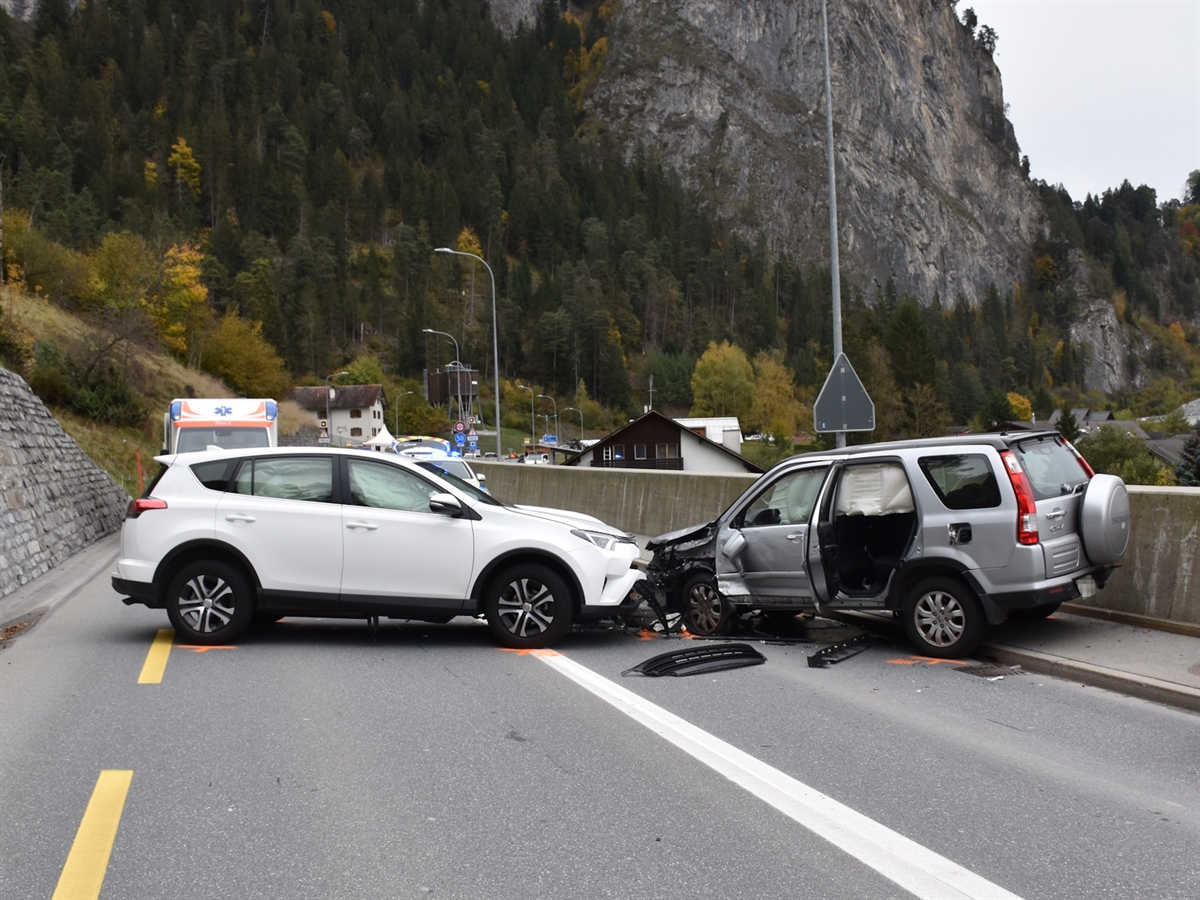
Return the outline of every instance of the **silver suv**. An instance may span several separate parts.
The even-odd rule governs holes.
[[[1096,475],[1071,444],[1055,431],[975,435],[866,445],[796,456],[773,467],[713,522],[654,538],[647,546],[654,554],[647,573],[659,604],[680,612],[689,631],[702,635],[727,634],[738,616],[753,611],[790,616],[805,610],[889,610],[901,617],[908,637],[922,654],[946,658],[969,654],[983,639],[988,627],[1011,617],[1034,618],[1050,615],[1062,603],[1101,588],[1122,559],[1128,542],[1129,508],[1124,482],[1114,476]]]

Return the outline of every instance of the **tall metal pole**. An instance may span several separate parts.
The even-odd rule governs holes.
[[[394,430],[393,436],[397,436],[399,434],[398,423],[400,400],[403,396],[414,394],[414,391],[405,391],[398,395],[396,401],[395,432]]]
[[[833,317],[833,356],[836,361],[842,352],[842,327],[840,297],[840,269],[838,249],[838,228],[836,199],[835,156],[832,109],[831,76],[829,49],[826,0],[822,0],[822,17],[824,52],[824,76],[827,110],[827,147],[829,194]],[[846,447],[846,433],[838,431],[836,435],[836,447]]]
[[[495,407],[496,453],[497,460],[501,459],[500,385],[498,349],[498,323],[494,274],[489,264],[481,257],[477,255],[447,248],[436,248],[435,252],[444,253],[468,257],[477,260],[483,264],[489,273],[491,283],[492,295],[494,370]]]
[[[534,390],[530,387],[518,383],[518,388],[530,391],[531,395],[531,443],[537,444],[536,435],[535,407],[534,402]]]
[[[568,407],[563,410],[566,411],[575,411],[579,413],[580,417],[580,441],[584,440],[584,422],[583,411],[579,408]]]
[[[556,445],[558,441],[558,413],[555,399],[549,395],[538,395],[540,398],[551,399],[554,409],[555,430],[554,432]]]

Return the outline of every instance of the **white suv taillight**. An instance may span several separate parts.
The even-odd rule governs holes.
[[[1018,459],[1012,451],[1002,451],[1001,455],[1017,499],[1018,506],[1017,537],[1021,544],[1033,545],[1039,543],[1036,503],[1031,484]]]
[[[167,504],[164,500],[152,498],[137,498],[132,500],[127,509],[126,516],[127,519],[136,519],[144,512],[150,510],[167,508]]]

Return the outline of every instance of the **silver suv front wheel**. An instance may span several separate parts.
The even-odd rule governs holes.
[[[940,658],[952,658],[964,656],[973,651],[983,639],[986,627],[983,609],[978,600],[966,585],[952,577],[938,576],[921,581],[910,591],[903,613],[905,631],[920,654]]]

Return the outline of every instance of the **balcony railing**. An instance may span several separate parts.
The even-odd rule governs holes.
[[[634,459],[592,460],[591,467],[658,470],[671,470],[682,471],[684,467],[682,457],[672,458],[638,460]]]

